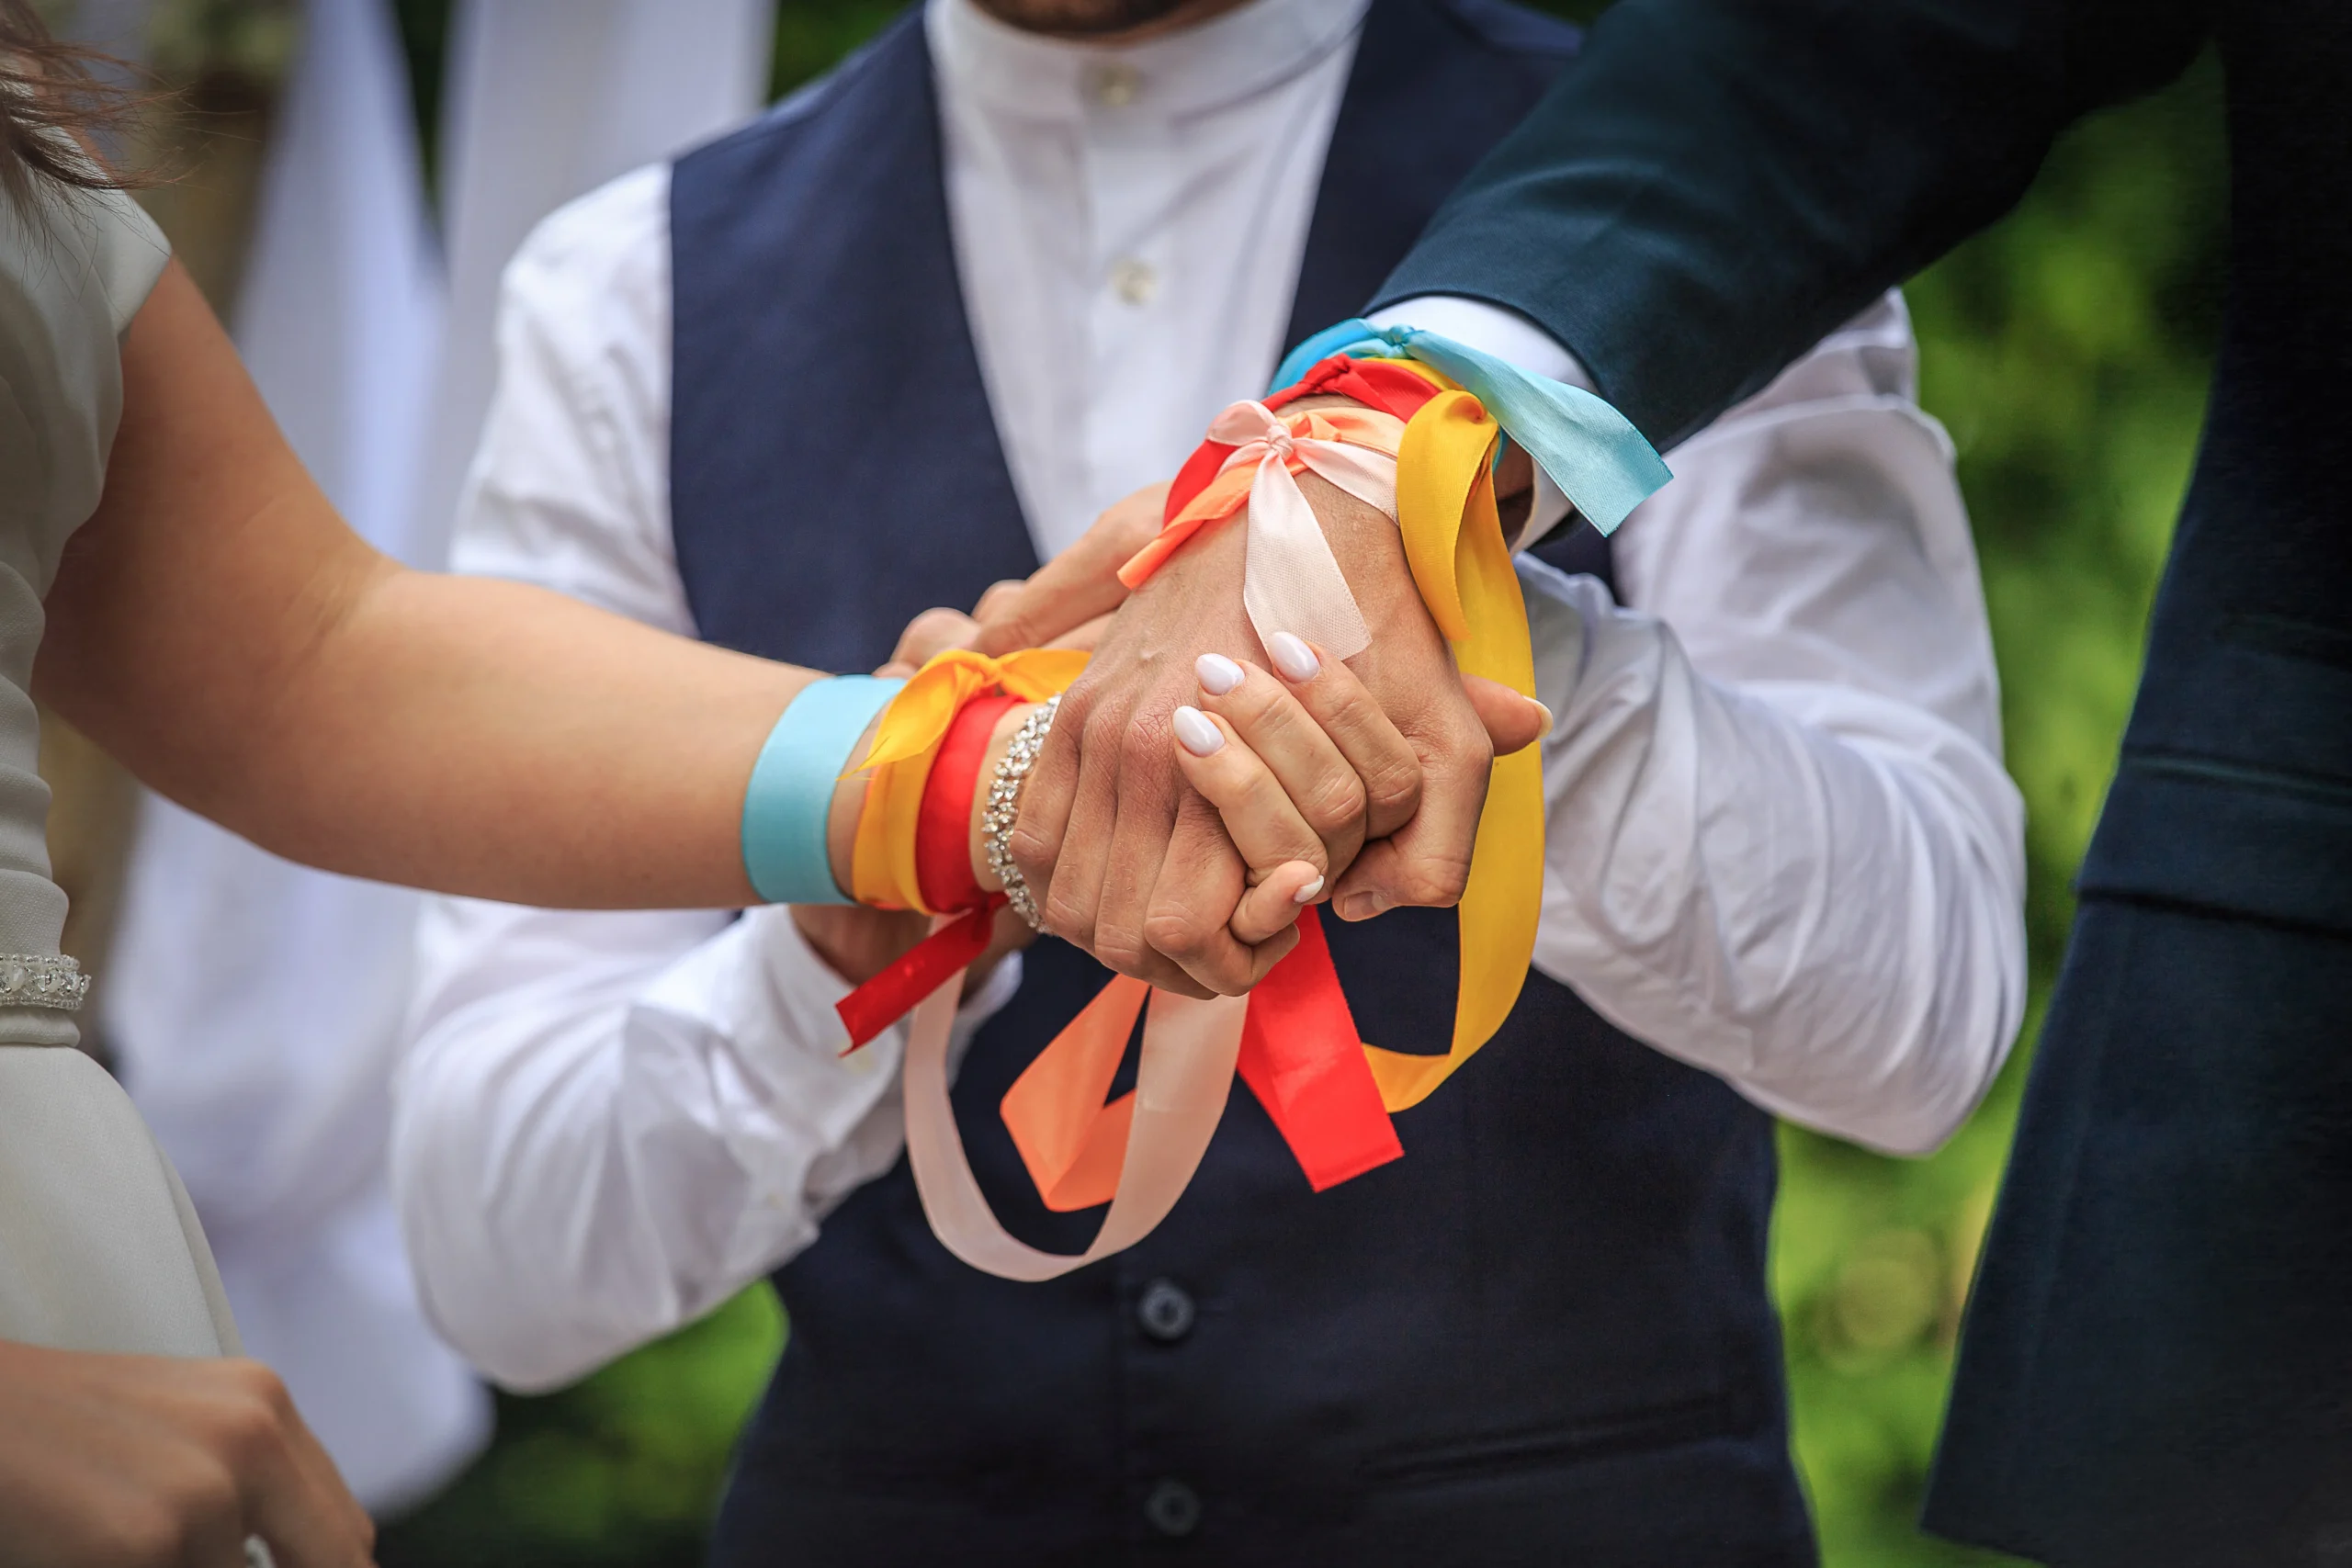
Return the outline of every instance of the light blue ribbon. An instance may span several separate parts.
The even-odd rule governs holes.
[[[1438,370],[1480,400],[1511,441],[1525,448],[1577,508],[1603,536],[1612,533],[1629,513],[1673,476],[1641,433],[1605,400],[1577,388],[1525,372],[1511,364],[1440,334],[1408,326],[1381,328],[1353,318],[1317,333],[1290,352],[1276,373],[1273,390],[1295,384],[1316,363],[1338,354],[1355,358],[1410,358]]]
[[[854,904],[837,886],[831,872],[827,840],[828,820],[835,785],[850,762],[850,753],[873,719],[906,682],[899,680],[853,675],[818,681],[801,690],[777,720],[756,761],[744,801],[741,835],[746,874],[759,896],[770,903]]]

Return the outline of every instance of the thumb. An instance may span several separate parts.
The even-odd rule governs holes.
[[[1486,677],[1465,674],[1460,676],[1468,700],[1487,732],[1497,756],[1510,755],[1540,739],[1551,730],[1554,716],[1544,705]]]

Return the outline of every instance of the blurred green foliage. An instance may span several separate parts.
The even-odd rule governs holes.
[[[2209,60],[2165,94],[2090,122],[2062,142],[2018,212],[1914,282],[1908,290],[1922,345],[1923,400],[1953,434],[1976,532],[2003,679],[2009,765],[2028,801],[2033,1038],[2073,911],[2070,886],[2105,789],[2136,678],[2146,615],[2194,450],[2220,307],[2225,197],[2218,73]],[[1798,1449],[1830,1568],[1916,1568],[1998,1561],[1928,1540],[1912,1525],[1939,1423],[1965,1289],[1998,1182],[2029,1048],[2022,1045],[1980,1111],[1946,1149],[1927,1161],[1894,1161],[1790,1128],[1771,1274],[1786,1323]],[[441,1500],[386,1533],[384,1566],[544,1563],[641,1568],[694,1562],[736,1427],[755,1401],[784,1330],[764,1287],[692,1328],[548,1399],[502,1399],[499,1444]],[[779,94],[816,74],[897,9],[888,0],[789,0],[781,7],[774,82]],[[1555,8],[1587,17],[1599,6],[1569,1]]]

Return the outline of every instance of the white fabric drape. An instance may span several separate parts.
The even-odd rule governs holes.
[[[446,271],[431,231],[402,54],[388,0],[311,0],[302,49],[284,102],[234,324],[241,351],[292,445],[352,525],[379,547],[418,567],[441,564],[453,498],[489,396],[491,304],[506,254],[546,211],[620,169],[669,152],[757,108],[767,67],[768,0],[474,0],[457,17],[442,168],[450,237]],[[363,1502],[388,1512],[435,1490],[486,1440],[490,1407],[470,1373],[425,1325],[386,1195],[388,1082],[408,993],[414,895],[292,866],[158,799],[145,803],[114,954],[96,993],[127,1083],[185,1179],[211,1239],[249,1351],[276,1366]]]
[[[448,344],[417,498],[420,536],[444,553],[458,496],[489,405],[494,376],[493,334],[500,274],[531,228],[552,209],[630,169],[674,153],[741,120],[763,102],[770,62],[775,0],[459,0],[447,94],[441,202],[450,271]]]
[[[363,1501],[391,1508],[446,1480],[487,1438],[488,1402],[461,1361],[424,1324],[404,1256],[397,1245],[353,1245],[353,1237],[392,1235],[383,1172],[390,1067],[406,988],[413,894],[297,868],[162,800],[146,801],[113,959],[96,991],[125,1081],[182,1174],[208,1231],[249,1352],[275,1366]],[[389,6],[381,0],[316,0],[285,98],[234,322],[240,350],[289,441],[345,517],[379,547],[414,559],[413,463],[435,367],[443,308],[404,65]]]

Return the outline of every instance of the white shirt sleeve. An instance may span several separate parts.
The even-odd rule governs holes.
[[[2000,765],[1997,680],[1970,534],[1943,432],[1913,403],[1915,351],[1901,299],[1892,294],[1672,455],[1676,480],[1635,512],[1613,538],[1622,609],[1600,585],[1522,557],[1541,694],[1559,717],[1544,748],[1548,805],[1546,891],[1535,962],[1623,1029],[1727,1080],[1776,1114],[1884,1150],[1923,1153],[1950,1134],[1976,1104],[2006,1055],[2025,1007],[2023,804]]]
[[[396,1076],[391,1181],[423,1300],[437,1328],[492,1379],[516,1389],[552,1387],[700,1314],[808,1244],[832,1206],[897,1161],[903,1134],[898,1087],[903,1025],[851,1057],[832,1004],[848,990],[801,938],[786,909],[581,914],[443,897],[422,918],[412,1039]],[[499,386],[460,505],[454,558],[458,570],[535,581],[674,632],[694,630],[671,547],[667,502],[669,299],[666,169],[628,175],[548,219],[508,267],[501,315]],[[1015,957],[963,1010],[963,1038],[1019,983]]]

